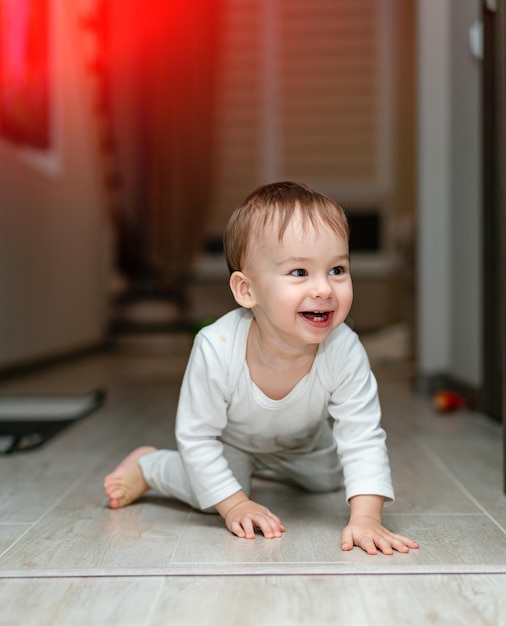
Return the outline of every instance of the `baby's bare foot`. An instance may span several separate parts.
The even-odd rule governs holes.
[[[105,477],[104,482],[104,489],[106,494],[109,498],[109,508],[116,509],[125,507],[140,497],[150,489],[144,478],[138,462],[141,457],[156,450],[156,448],[149,446],[144,446],[138,448],[128,455],[116,468],[112,473]]]

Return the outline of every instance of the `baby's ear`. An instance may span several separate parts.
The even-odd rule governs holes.
[[[234,271],[231,276],[229,283],[231,290],[236,301],[240,306],[247,308],[251,308],[255,305],[255,301],[249,280],[246,275],[239,271]]]

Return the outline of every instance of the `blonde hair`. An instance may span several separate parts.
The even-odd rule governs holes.
[[[230,273],[241,270],[249,250],[249,246],[254,239],[260,236],[266,227],[278,227],[278,239],[282,241],[286,228],[296,214],[302,218],[302,228],[307,229],[309,225],[317,229],[323,225],[329,227],[339,236],[348,240],[350,231],[347,217],[345,211],[337,202],[301,183],[287,182],[277,182],[260,187],[251,193],[232,215],[225,230],[223,240],[226,260]]]

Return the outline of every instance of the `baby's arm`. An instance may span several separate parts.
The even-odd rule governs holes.
[[[254,539],[255,535],[254,529],[259,528],[267,539],[280,537],[282,533],[285,529],[279,518],[268,510],[265,506],[259,504],[249,499],[245,493],[241,490],[215,505],[218,512],[224,519],[228,530],[241,538]]]
[[[406,537],[392,533],[382,526],[381,520],[384,497],[375,495],[358,495],[350,499],[350,517],[348,525],[344,529],[341,536],[341,547],[343,551],[352,550],[354,545],[358,546],[371,555],[377,555],[378,548],[384,555],[392,555],[394,550],[405,553],[420,546],[417,543]]]

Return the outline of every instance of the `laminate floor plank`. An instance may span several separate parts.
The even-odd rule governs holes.
[[[360,590],[368,617],[366,624],[378,626],[390,626],[398,624],[405,626],[424,626],[430,624],[441,626],[455,626],[456,624],[468,626],[503,626],[506,622],[506,598],[503,592],[506,584],[506,575],[451,575],[443,576],[438,574],[425,576],[387,576],[357,577],[357,585]]]
[[[421,446],[416,437],[409,439],[390,434],[388,440],[390,461],[396,500],[394,504],[385,508],[385,513],[432,513],[439,514],[459,512],[464,513],[474,513],[478,512],[476,505],[469,498],[465,492],[458,488],[443,466],[436,463],[425,447]],[[437,492],[433,488],[437,484]]]
[[[29,524],[20,524],[0,523],[0,557],[6,549],[7,549],[25,533],[30,529],[31,525]]]
[[[311,577],[299,576],[279,577],[263,576],[245,577],[185,578],[167,578],[149,626],[164,626],[170,614],[172,624],[192,626],[234,626],[238,624],[245,626],[257,626],[261,624],[275,624],[279,626],[323,626],[328,624],[345,623],[350,626],[368,626],[367,615],[362,602],[362,595],[354,577]]]
[[[281,539],[266,540],[259,536],[254,540],[244,541],[222,532],[220,521],[202,518],[197,522],[192,518],[187,523],[173,558],[173,563],[218,564],[216,563],[243,565],[245,575],[252,564],[256,566],[260,563],[282,565],[285,573],[289,573],[292,566],[297,573],[305,565],[311,571],[317,570],[318,565],[336,564],[336,571],[349,572],[356,568],[361,571],[390,570],[394,572],[414,572],[430,569],[435,572],[444,571],[450,566],[455,568],[471,566],[475,568],[492,566],[506,572],[506,538],[503,532],[484,515],[447,515],[385,516],[385,524],[397,532],[403,532],[419,541],[422,547],[407,554],[394,553],[390,556],[379,554],[373,557],[356,548],[349,552],[342,552],[339,545],[340,531],[346,521],[346,516],[336,517],[332,524],[311,524],[307,515],[295,519],[286,518],[287,531]]]
[[[17,579],[4,580],[0,586],[0,626],[13,626],[17,624],[30,626],[150,626],[150,611],[156,604],[157,597],[164,582],[163,578],[147,577],[145,578],[119,578],[113,579],[81,578]]]
[[[477,433],[462,437],[445,440],[435,438],[425,443],[425,449],[435,464],[439,463],[456,485],[461,486],[467,493],[469,497],[494,517],[504,519],[506,515],[506,497],[503,492],[502,477],[502,443],[499,429],[496,437],[483,437]]]
[[[502,626],[506,609],[506,601],[502,591],[506,582],[506,576],[429,575],[415,576],[314,576],[211,578],[167,578],[149,626],[162,626],[170,615],[171,623],[192,626],[214,625],[229,626],[240,623],[244,626],[253,626],[264,623],[274,623],[280,626],[306,625],[311,626],[333,626],[337,623],[344,623],[348,626],[417,626],[432,624],[439,626],[469,625],[476,626]]]

